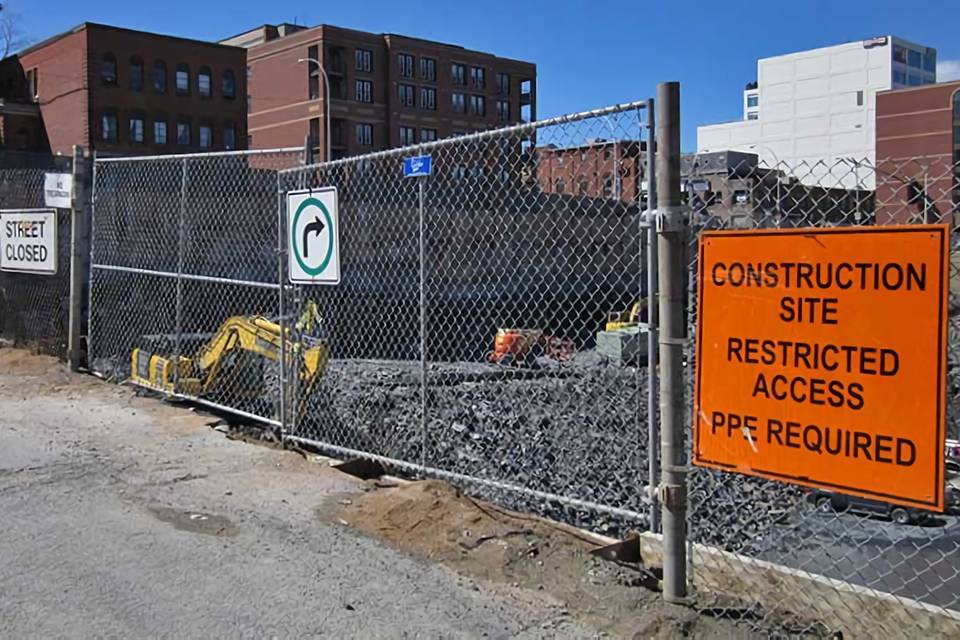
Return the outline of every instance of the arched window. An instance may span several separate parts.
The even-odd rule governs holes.
[[[198,84],[198,92],[201,97],[209,97],[212,95],[211,72],[209,67],[204,66],[199,69],[197,78]]]
[[[565,193],[565,181],[561,178],[557,178],[555,182],[555,192],[559,194]]]
[[[234,99],[236,95],[236,85],[235,76],[232,70],[225,70],[222,75],[222,96],[226,99]]]
[[[190,75],[189,66],[185,63],[178,63],[176,70],[176,93],[180,95],[190,95]]]
[[[129,89],[133,91],[142,91],[144,82],[144,67],[142,59],[136,55],[130,58],[129,81]]]
[[[589,181],[586,176],[582,176],[578,178],[578,186],[577,191],[578,195],[583,196],[587,196],[589,193]]]
[[[108,52],[103,55],[101,59],[101,80],[104,85],[117,85],[117,61],[115,55]]]
[[[167,93],[167,67],[164,61],[160,60],[156,60],[153,66],[152,77],[153,92],[157,94],[163,94]]]

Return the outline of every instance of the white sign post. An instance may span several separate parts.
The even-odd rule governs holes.
[[[337,285],[340,281],[339,228],[338,220],[337,190],[335,186],[287,193],[287,219],[289,266],[289,280],[294,283],[328,285]]]
[[[59,174],[45,173],[44,188],[45,206],[57,208],[72,208],[72,175],[68,173],[64,174]]]
[[[54,275],[57,271],[57,227],[55,211],[34,210],[30,211],[0,211],[0,271]]]

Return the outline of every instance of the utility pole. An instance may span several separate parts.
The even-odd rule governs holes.
[[[75,145],[73,151],[73,181],[71,229],[70,280],[70,299],[68,326],[68,357],[71,370],[78,371],[84,364],[86,354],[83,348],[83,340],[86,314],[85,304],[88,300],[89,292],[87,288],[89,280],[90,225],[92,209],[91,193],[92,181],[91,173],[92,161],[83,146]]]
[[[663,594],[666,602],[685,603],[687,594],[686,521],[687,494],[684,411],[685,407],[683,357],[686,331],[685,296],[687,226],[680,193],[681,170],[680,137],[680,86],[677,81],[658,84],[656,100],[657,152],[656,158],[659,301],[660,341],[661,484],[659,488],[663,537]]]

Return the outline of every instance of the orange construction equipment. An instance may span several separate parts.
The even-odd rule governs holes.
[[[533,366],[536,362],[536,357],[544,355],[558,361],[564,361],[570,358],[575,351],[575,346],[571,341],[546,335],[539,329],[502,328],[497,331],[494,341],[494,350],[488,354],[488,360],[501,365]]]

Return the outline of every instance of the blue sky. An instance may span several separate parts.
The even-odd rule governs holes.
[[[891,33],[937,49],[945,70],[960,78],[960,39],[956,34],[958,0],[798,0],[794,2],[730,0],[648,2],[643,0],[538,1],[520,0],[479,3],[422,0],[414,3],[389,0],[332,1],[300,0],[163,0],[159,2],[132,2],[128,0],[4,0],[5,7],[19,15],[27,41],[37,41],[87,20],[199,39],[217,40],[266,22],[326,23],[376,32],[392,32],[448,42],[537,63],[540,118],[653,96],[657,81],[681,81],[684,149],[694,148],[696,125],[740,118],[742,85],[755,78],[757,58]]]

